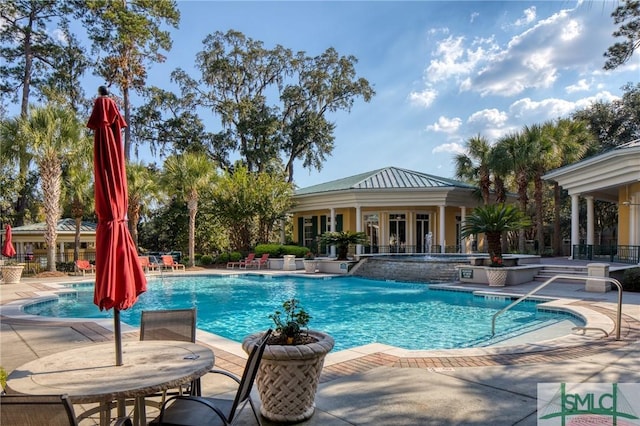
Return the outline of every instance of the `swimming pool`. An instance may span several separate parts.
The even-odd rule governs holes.
[[[424,284],[379,281],[352,277],[340,277],[325,279],[285,276],[239,275],[235,276],[205,275],[198,276],[167,277],[150,281],[148,289],[131,309],[121,312],[121,319],[128,324],[138,327],[141,311],[151,309],[171,309],[197,307],[198,328],[240,342],[247,335],[273,326],[268,315],[280,308],[284,300],[295,297],[312,317],[309,327],[330,333],[336,341],[335,350],[341,350],[376,342],[408,349],[443,349],[487,346],[530,331],[569,320],[579,326],[584,323],[567,313],[557,313],[538,310],[534,301],[523,302],[499,317],[496,328],[496,336],[491,337],[491,316],[513,299],[478,296],[468,292],[433,289]],[[112,311],[101,312],[93,303],[93,284],[72,286],[76,291],[57,300],[24,307],[27,314],[72,318],[104,318],[112,315]]]

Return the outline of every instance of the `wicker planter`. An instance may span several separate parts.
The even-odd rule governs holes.
[[[305,260],[303,261],[305,272],[308,273],[315,273],[318,267],[318,262],[314,260]]]
[[[22,273],[25,266],[21,264],[19,265],[3,265],[1,268],[2,276],[3,280],[3,284],[15,284],[20,282]]]
[[[489,286],[505,286],[507,278],[508,272],[507,268],[497,267],[489,267],[486,269],[486,273],[488,280]]]
[[[264,417],[271,421],[278,422],[298,422],[308,419],[313,415],[315,408],[315,395],[326,354],[334,347],[334,339],[329,335],[316,331],[309,331],[309,334],[317,338],[319,342],[303,345],[267,345],[260,366],[256,379],[256,383],[261,401],[260,411]],[[263,333],[258,333],[249,336],[244,339],[242,346],[247,354]]]

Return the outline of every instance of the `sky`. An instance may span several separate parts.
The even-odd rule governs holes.
[[[197,79],[201,76],[194,66],[195,55],[202,50],[202,39],[216,31],[237,30],[271,48],[277,45],[316,56],[333,46],[340,55],[355,55],[357,76],[368,80],[377,93],[371,101],[356,100],[351,111],[327,114],[327,118],[335,124],[335,148],[320,172],[296,166],[294,177],[297,187],[305,187],[389,166],[399,167],[447,178],[455,178],[454,157],[463,151],[468,139],[480,134],[493,143],[503,135],[521,130],[524,126],[564,117],[597,101],[610,101],[621,97],[623,84],[640,81],[640,57],[638,53],[624,66],[612,71],[603,71],[604,53],[616,40],[611,34],[616,29],[611,13],[620,2],[613,0],[576,2],[560,0],[539,2],[519,1],[355,1],[351,2],[335,1],[178,1],[181,18],[180,29],[172,30],[173,46],[164,63],[150,65],[148,84],[172,90],[169,74],[179,66]],[[202,116],[209,127],[219,126],[217,116]],[[142,151],[142,161],[155,161]],[[87,94],[96,90],[86,87]]]

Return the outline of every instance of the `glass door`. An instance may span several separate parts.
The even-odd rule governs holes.
[[[430,228],[429,224],[430,220],[430,214],[417,214],[416,217],[416,227],[415,225],[416,233],[415,239],[416,243],[416,253],[428,253],[432,252],[433,238],[432,234],[430,234]]]

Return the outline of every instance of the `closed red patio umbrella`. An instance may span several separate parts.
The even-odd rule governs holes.
[[[120,323],[120,310],[125,310],[133,305],[140,294],[146,291],[146,278],[139,262],[136,248],[127,226],[128,195],[124,151],[121,134],[121,129],[127,125],[114,100],[109,97],[105,87],[101,86],[99,90],[100,96],[95,100],[93,110],[87,126],[94,131],[95,208],[98,219],[96,234],[96,276],[94,292],[94,302],[101,310],[114,308],[114,329],[116,344],[116,365],[122,365],[122,357]]]
[[[2,248],[2,255],[10,258],[16,256],[16,251],[13,245],[12,240],[12,233],[11,226],[7,224],[5,230],[5,239]]]

